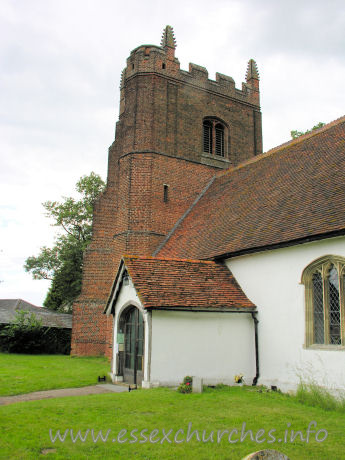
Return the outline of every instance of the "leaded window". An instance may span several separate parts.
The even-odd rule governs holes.
[[[313,293],[313,315],[314,343],[320,344],[324,344],[324,315],[323,292],[323,287],[322,278],[320,272],[313,273],[312,283]]]
[[[302,280],[306,287],[306,345],[345,345],[345,315],[344,296],[345,258],[334,256],[327,256],[315,261],[306,268],[303,273]]]
[[[339,278],[337,270],[332,264],[331,266],[326,281],[328,302],[329,304],[329,342],[332,344],[341,344],[340,327],[340,311]]]

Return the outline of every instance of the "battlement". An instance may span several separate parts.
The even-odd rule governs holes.
[[[175,56],[176,42],[171,25],[164,29],[161,45],[143,44],[132,50],[127,60],[127,65],[122,74],[121,83],[119,120],[116,126],[115,147],[118,156],[139,151],[152,151],[186,159],[219,168],[228,168],[230,164],[236,164],[262,152],[261,119],[258,69],[254,60],[249,60],[245,80],[240,89],[236,88],[234,78],[217,72],[214,79],[210,79],[206,68],[190,62],[188,70],[181,70],[179,59]],[[223,131],[216,139],[216,129]]]
[[[207,68],[190,62],[188,71],[181,69],[179,60],[175,56],[176,43],[171,26],[167,26],[163,33],[162,46],[151,45],[149,44],[139,46],[132,51],[127,61],[127,67],[122,71],[121,86],[121,90],[128,80],[139,74],[156,74],[162,77],[175,82],[187,85],[191,85],[205,91],[211,92],[260,107],[259,88],[259,76],[256,64],[254,60],[250,59],[248,63],[246,75],[246,82],[243,82],[241,89],[236,88],[234,79],[230,76],[225,75],[217,72],[215,80],[209,79]]]

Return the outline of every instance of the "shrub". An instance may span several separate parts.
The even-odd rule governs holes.
[[[178,391],[181,393],[191,393],[192,391],[192,377],[188,376],[184,377],[183,381],[178,388]]]
[[[0,347],[2,351],[15,353],[34,354],[58,354],[69,354],[70,346],[71,331],[62,329],[44,327],[39,319],[34,314],[23,310],[17,312],[14,321],[10,324],[2,328],[0,335]]]

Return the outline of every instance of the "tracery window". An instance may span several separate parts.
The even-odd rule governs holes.
[[[313,262],[304,271],[302,277],[302,283],[305,284],[306,300],[306,345],[341,345],[345,346],[345,307],[344,303],[345,291],[345,258],[334,256],[326,256]]]
[[[222,123],[215,119],[205,119],[203,122],[203,152],[213,155],[224,157],[226,156],[225,140],[225,136],[226,128]]]

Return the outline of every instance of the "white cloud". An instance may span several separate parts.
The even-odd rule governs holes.
[[[47,289],[47,282],[32,281],[22,268],[25,258],[38,252],[40,246],[52,244],[54,230],[45,218],[41,202],[74,193],[74,185],[80,176],[93,170],[105,176],[108,146],[112,143],[118,110],[120,73],[131,50],[143,43],[159,44],[164,25],[171,24],[174,28],[178,46],[176,54],[185,70],[190,62],[206,66],[212,79],[216,71],[233,76],[239,89],[244,79],[248,60],[253,57],[259,65],[263,123],[264,148],[268,149],[287,140],[291,129],[305,130],[320,121],[328,122],[342,115],[345,104],[345,95],[342,89],[345,76],[344,32],[345,28],[345,12],[342,0],[321,1],[221,0],[211,3],[207,0],[176,1],[170,7],[158,0],[126,2],[110,0],[41,0],[23,1],[3,0],[0,4],[0,95],[0,251],[0,297],[20,297],[41,305]]]

